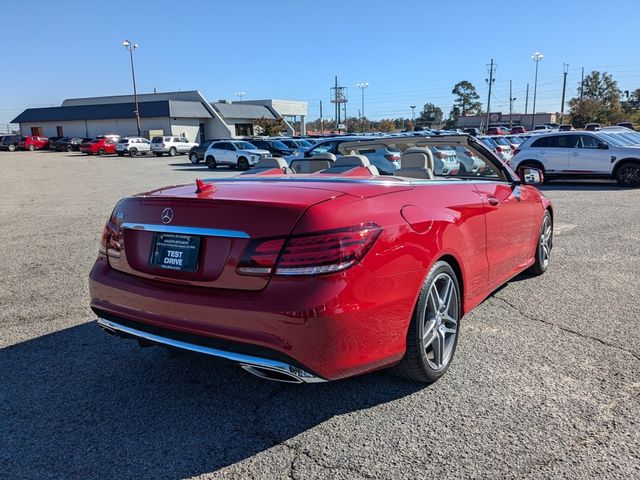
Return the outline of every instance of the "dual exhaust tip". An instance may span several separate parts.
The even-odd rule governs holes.
[[[314,383],[327,382],[322,378],[314,375],[301,368],[278,361],[220,350],[212,348],[180,341],[148,333],[101,318],[98,318],[97,322],[101,330],[109,335],[137,339],[141,346],[147,346],[156,345],[173,347],[182,350],[191,351],[229,360],[238,363],[242,369],[262,379],[285,383],[299,384],[304,383]]]

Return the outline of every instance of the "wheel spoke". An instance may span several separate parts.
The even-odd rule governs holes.
[[[452,294],[454,288],[453,286],[453,282],[447,275],[446,279],[446,283],[443,289],[443,294],[441,303],[441,307],[444,312],[448,312],[449,308],[451,304]]]
[[[433,343],[434,362],[438,368],[441,368],[443,365],[445,345],[445,339],[443,333],[437,332],[435,341]]]
[[[423,336],[423,346],[425,349],[430,346],[433,342],[437,335],[437,330],[435,327],[435,322],[431,322],[431,324],[429,328],[425,328],[425,333]]]
[[[434,312],[436,312],[440,309],[442,302],[439,295],[436,287],[435,282],[433,283],[429,292],[429,296],[431,301]]]

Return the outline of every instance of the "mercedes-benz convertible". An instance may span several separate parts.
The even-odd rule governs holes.
[[[527,167],[516,173],[473,137],[457,135],[432,137],[393,137],[340,143],[338,155],[328,153],[288,162],[278,158],[261,159],[256,168],[232,178],[204,179],[130,196],[118,202],[105,226],[97,259],[90,274],[91,306],[104,332],[139,340],[141,345],[160,345],[172,350],[187,350],[235,362],[248,371],[263,378],[294,383],[332,381],[389,367],[394,374],[420,382],[433,382],[445,373],[454,357],[462,317],[508,280],[526,270],[539,276],[549,265],[553,236],[553,207],[534,185],[542,182],[542,171]],[[381,175],[362,153],[382,145],[400,149],[400,168],[392,175]],[[460,164],[477,166],[439,173],[433,151],[455,151]]]

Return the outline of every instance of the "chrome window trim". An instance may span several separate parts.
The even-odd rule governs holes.
[[[242,231],[220,229],[196,227],[180,226],[153,224],[127,222],[121,225],[122,229],[149,231],[149,232],[194,235],[205,236],[249,239],[250,235]]]

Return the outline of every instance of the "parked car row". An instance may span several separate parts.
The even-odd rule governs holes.
[[[9,150],[7,151],[24,150],[33,151],[48,148],[49,144],[49,140],[47,137],[35,136],[5,135],[0,137],[0,150]]]

